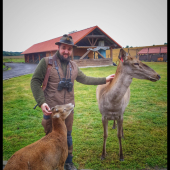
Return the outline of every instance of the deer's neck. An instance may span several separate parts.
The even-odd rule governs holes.
[[[132,76],[127,74],[127,69],[126,67],[128,66],[124,66],[121,61],[120,61],[116,71],[114,79],[110,82],[109,86],[108,90],[109,88],[108,94],[111,101],[115,101],[117,102],[121,101],[125,94],[132,81]]]
[[[63,133],[63,132],[67,133],[67,131],[65,123],[61,118],[52,118],[52,131],[54,131],[58,133]]]

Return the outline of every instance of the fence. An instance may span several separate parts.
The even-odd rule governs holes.
[[[100,59],[84,59],[74,60],[74,62],[76,62],[79,67],[92,66],[96,66],[109,65],[113,65],[112,60],[111,58],[102,59],[104,58]]]

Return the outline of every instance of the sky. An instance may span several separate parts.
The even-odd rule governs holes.
[[[136,47],[158,45],[162,45],[167,42],[167,0],[3,0],[3,51],[22,52],[26,50],[33,45],[45,41],[56,38],[75,30],[79,31],[96,25],[99,27],[114,40],[123,47],[130,46]]]

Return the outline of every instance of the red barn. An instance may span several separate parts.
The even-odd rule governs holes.
[[[74,31],[68,34],[73,37],[73,40],[75,45],[77,45],[77,49],[76,47],[73,52],[72,60],[74,60],[77,62],[78,66],[101,65],[111,65],[112,63],[112,49],[118,48],[122,48],[122,46],[120,45],[108,35],[101,29],[97,26],[94,26],[80,31]],[[37,63],[44,57],[51,56],[58,50],[58,46],[54,44],[56,43],[55,42],[59,41],[62,36],[61,37],[55,38],[50,40],[35,44],[23,52],[25,58],[25,62],[28,63]],[[106,50],[107,50],[110,49],[110,58],[106,58]]]
[[[139,60],[144,61],[167,61],[167,46],[161,46],[159,47],[152,47],[144,48],[140,51],[138,52]]]

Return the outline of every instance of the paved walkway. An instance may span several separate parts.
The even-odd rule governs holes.
[[[34,73],[34,72],[36,68],[37,64],[33,64],[29,63],[30,64],[26,63],[5,63],[5,65],[11,67],[11,70],[3,71],[3,80],[5,80],[15,77],[22,76],[22,75]]]
[[[11,78],[20,76],[28,74],[34,73],[35,70],[37,66],[37,64],[25,63],[5,63],[5,65],[10,67],[12,69],[5,71],[3,71],[3,80],[6,80]],[[102,66],[94,66],[78,67],[81,68],[96,67],[105,67],[109,65],[104,65]]]

